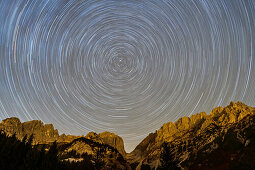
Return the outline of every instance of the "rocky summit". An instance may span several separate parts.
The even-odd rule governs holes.
[[[29,121],[27,122],[21,123],[19,119],[15,117],[11,117],[13,118],[8,118],[4,120],[0,123],[0,130],[4,131],[6,134],[10,136],[15,134],[18,139],[22,140],[25,136],[29,137],[33,134],[33,143],[34,145],[39,144],[46,144],[51,143],[55,141],[60,142],[70,142],[75,139],[79,137],[79,136],[68,135],[62,134],[64,135],[59,135],[58,130],[54,128],[52,124],[46,124],[44,125],[42,121],[36,120]]]
[[[27,141],[30,136],[34,137],[33,138],[32,143],[35,147],[42,148],[42,145],[47,151],[55,140],[58,146],[58,151],[59,159],[63,161],[64,160],[79,162],[83,159],[82,155],[87,154],[93,157],[98,157],[98,154],[100,154],[100,160],[102,160],[107,169],[111,169],[114,167],[120,169],[130,169],[129,165],[124,158],[126,154],[124,147],[124,143],[122,138],[118,136],[113,133],[107,132],[103,132],[98,134],[94,132],[87,133],[86,137],[82,136],[64,135],[66,134],[59,135],[58,130],[54,129],[52,124],[44,124],[40,121],[36,120],[21,123],[19,119],[15,117],[4,119],[0,124],[0,130],[4,132],[6,135],[11,136],[15,135],[16,138],[22,141],[25,136],[27,136]]]
[[[122,138],[110,132],[97,133],[91,132],[84,136],[60,135],[51,124],[44,124],[37,120],[21,123],[18,118],[8,118],[2,121],[0,125],[0,129],[9,136],[15,134],[18,139],[22,140],[26,135],[29,136],[33,134],[33,145],[37,146],[40,145],[50,144],[55,141],[58,143],[59,160],[78,161],[84,158],[76,155],[81,155],[85,153],[94,157],[101,156],[104,163],[105,169],[142,169],[146,168],[157,169],[157,168],[166,169],[169,164],[166,163],[166,158],[175,163],[175,169],[255,169],[255,108],[246,105],[240,102],[231,102],[227,107],[218,107],[214,109],[208,114],[203,112],[187,117],[181,117],[178,121],[165,123],[160,129],[150,134],[130,153],[126,153],[124,149],[124,144]],[[167,149],[169,153],[167,156],[163,156]]]
[[[52,124],[43,124],[42,121],[36,120],[21,123],[19,119],[15,117],[11,117],[13,118],[8,118],[4,120],[0,123],[0,130],[4,131],[6,134],[10,136],[15,134],[17,138],[21,140],[27,135],[28,137],[32,135],[33,135],[33,143],[34,145],[39,144],[47,144],[51,143],[55,141],[58,143],[69,143],[73,141],[73,140],[85,136],[64,135],[66,134],[59,135],[58,130],[54,128]],[[117,149],[121,154],[125,155],[126,153],[124,149],[124,143],[122,138],[118,136],[113,133],[108,132],[104,132],[97,134],[95,132],[91,132],[86,135],[86,138],[90,139],[96,142],[107,144]]]
[[[138,165],[137,169],[139,169],[143,164],[148,165],[152,168],[160,167],[161,163],[160,160],[160,156],[162,152],[162,144],[166,142],[171,151],[174,161],[178,162],[178,167],[185,169],[232,169],[234,165],[238,166],[241,165],[241,161],[246,159],[246,163],[251,159],[255,157],[255,108],[246,105],[240,102],[236,103],[232,102],[224,108],[222,107],[218,107],[212,110],[209,115],[204,112],[193,115],[190,117],[183,117],[174,123],[170,122],[165,124],[157,131],[148,135],[127,157],[130,163],[135,163]],[[247,166],[249,165],[255,168],[255,160],[249,162]]]
[[[92,140],[100,143],[104,143],[109,145],[115,148],[124,156],[126,155],[126,152],[125,152],[123,139],[117,135],[113,134],[115,133],[108,132],[104,132],[97,134],[94,132],[89,132],[85,137]]]

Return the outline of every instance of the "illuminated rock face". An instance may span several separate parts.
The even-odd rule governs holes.
[[[51,124],[46,124],[44,125],[41,121],[35,120],[22,123],[20,121],[18,118],[12,117],[13,118],[8,118],[2,121],[0,125],[0,129],[4,131],[7,135],[11,135],[16,134],[16,137],[21,140],[23,139],[26,134],[28,137],[33,134],[34,139],[33,140],[33,144],[46,144],[54,142],[55,140],[59,143],[67,143],[71,142],[75,139],[76,139],[82,136],[64,135],[66,134],[59,135],[58,130],[54,129],[53,125]],[[97,134],[93,132],[91,132],[86,135],[86,138],[90,139],[96,142],[107,144],[115,148],[116,148],[124,157],[126,153],[124,149],[124,143],[122,138],[114,134],[115,133],[105,132]]]
[[[59,137],[58,130],[54,129],[53,125],[51,124],[46,124],[44,125],[41,121],[37,120],[30,121],[22,123],[20,121],[18,118],[12,117],[13,118],[8,118],[2,121],[0,125],[0,129],[4,131],[7,135],[11,135],[16,134],[16,137],[21,140],[23,139],[26,134],[28,138],[30,136],[33,134],[34,140],[33,139],[33,144],[42,144],[54,142],[54,141],[59,139]]]
[[[32,133],[34,137],[33,144],[50,144],[56,140],[59,145],[65,143],[65,149],[60,151],[60,155],[65,154],[74,150],[79,154],[86,153],[90,155],[95,155],[97,150],[101,148],[104,152],[104,156],[105,162],[112,166],[116,165],[121,169],[129,168],[129,164],[136,165],[138,169],[144,164],[148,164],[151,168],[160,166],[160,155],[162,151],[162,143],[167,143],[176,160],[183,169],[202,169],[207,167],[216,169],[220,168],[229,169],[233,169],[240,168],[241,162],[250,167],[247,168],[255,169],[255,162],[252,160],[255,156],[255,108],[246,105],[240,102],[236,103],[232,102],[227,106],[214,108],[209,115],[203,112],[187,117],[181,117],[178,121],[165,123],[161,128],[154,133],[149,134],[132,152],[127,154],[124,149],[124,144],[122,138],[110,132],[97,133],[91,132],[85,136],[59,135],[57,130],[50,124],[44,124],[37,120],[21,123],[18,118],[7,118],[0,123],[0,129],[9,135],[16,134],[17,138],[22,140],[25,135],[29,137]]]
[[[117,135],[113,134],[115,133],[108,132],[104,132],[97,134],[94,132],[90,132],[86,135],[86,139],[87,138],[100,143],[104,143],[109,145],[115,148],[124,156],[126,155],[126,153],[124,149],[124,143],[122,138]]]
[[[151,134],[147,137],[136,147],[134,151],[127,155],[129,162],[132,163],[148,164],[152,167],[156,167],[160,165],[160,155],[162,148],[161,146],[163,142],[167,142],[170,147],[171,147],[176,159],[180,162],[183,162],[183,166],[192,166],[191,157],[195,155],[207,147],[211,148],[204,152],[209,154],[216,149],[221,146],[221,142],[223,142],[230,136],[229,133],[234,133],[233,142],[237,141],[241,143],[241,146],[244,146],[247,141],[253,141],[253,139],[248,140],[248,136],[237,134],[245,131],[244,125],[245,123],[245,127],[254,128],[255,132],[255,121],[249,123],[249,119],[255,120],[255,108],[247,106],[240,102],[235,103],[231,102],[226,108],[218,107],[212,110],[209,115],[204,112],[187,117],[180,118],[176,123],[169,122],[165,124],[156,132]],[[237,150],[232,152],[238,152]]]

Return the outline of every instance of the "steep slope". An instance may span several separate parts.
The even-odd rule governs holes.
[[[105,132],[97,134],[92,131],[85,136],[59,135],[57,130],[54,129],[53,125],[49,124],[44,125],[42,122],[37,120],[21,123],[18,118],[10,118],[3,120],[0,124],[0,130],[4,131],[7,135],[11,135],[16,134],[17,139],[22,140],[25,135],[29,137],[32,133],[34,137],[33,144],[40,149],[43,145],[49,148],[53,141],[57,141],[59,158],[63,160],[75,161],[92,160],[92,164],[101,164],[107,167],[106,169],[130,169],[130,167],[139,169],[146,167],[156,168],[161,166],[161,154],[165,147],[169,148],[173,161],[178,163],[178,166],[187,169],[255,169],[255,108],[246,105],[240,102],[236,103],[232,102],[227,107],[218,107],[212,110],[209,115],[204,112],[193,115],[190,117],[183,117],[174,123],[170,122],[166,123],[157,131],[148,135],[131,153],[126,154],[122,138],[110,132]]]
[[[237,136],[237,132],[241,130],[241,124],[247,119],[254,117],[255,112],[255,108],[250,107],[240,102],[235,103],[231,101],[230,105],[224,108],[220,107],[213,109],[209,115],[203,112],[190,117],[185,117],[181,118],[174,123],[170,122],[165,124],[157,131],[146,138],[136,147],[134,151],[127,155],[128,161],[131,163],[143,164],[147,164],[153,167],[158,167],[160,164],[160,154],[162,150],[161,146],[165,141],[171,147],[176,159],[179,163],[186,162],[183,166],[189,165],[188,161],[192,155],[208,147],[216,147],[215,140],[223,141],[225,135],[229,134],[231,129]],[[246,127],[254,127],[254,124],[247,124]],[[242,139],[243,147],[246,140]],[[248,138],[246,135],[242,138]]]
[[[42,121],[36,120],[29,121],[27,122],[21,123],[19,119],[15,117],[11,117],[13,118],[8,118],[4,120],[0,123],[0,130],[4,131],[7,135],[11,135],[15,134],[18,139],[21,140],[27,135],[27,137],[33,135],[33,144],[46,144],[54,142],[55,140],[58,142],[66,142],[64,143],[70,142],[75,139],[80,137],[79,136],[67,135],[59,135],[58,130],[54,128],[52,124],[46,124],[44,125]]]
[[[231,124],[227,129],[221,126],[212,126],[202,133],[195,138],[196,143],[191,144],[183,146],[181,152],[176,149],[181,146],[175,145],[172,151],[176,153],[179,152],[176,156],[186,153],[188,156],[188,158],[183,160],[180,165],[186,169],[195,169],[193,170],[202,169],[255,169],[255,160],[254,162],[255,154],[255,115],[248,115],[241,120],[236,123]],[[208,138],[212,140],[208,142]],[[191,151],[186,151],[189,149]]]
[[[73,141],[73,140],[85,136],[64,135],[66,134],[59,135],[58,130],[54,128],[52,124],[46,124],[44,125],[42,121],[36,120],[21,123],[19,119],[15,117],[11,117],[13,118],[8,118],[4,120],[0,123],[0,130],[4,131],[7,135],[11,136],[11,135],[15,134],[18,139],[21,140],[27,135],[27,137],[33,135],[33,143],[34,145],[39,144],[49,144],[55,142],[53,141],[57,141],[57,143],[69,143]],[[116,148],[124,157],[126,153],[124,149],[124,143],[122,138],[118,136],[113,133],[108,132],[104,132],[97,134],[93,132],[91,132],[86,135],[86,138],[90,139],[103,144],[107,144],[115,148]]]
[[[60,160],[78,161],[82,161],[84,156],[88,155],[92,161],[96,166],[102,166],[98,169],[104,168],[102,169],[122,169],[124,170],[131,169],[129,165],[120,152],[115,148],[107,144],[101,142],[97,142],[93,140],[83,137],[74,140],[70,143],[67,144],[63,144],[58,147]]]
[[[104,132],[97,134],[93,132],[89,132],[91,133],[88,133],[85,137],[92,140],[100,143],[104,143],[109,145],[115,148],[124,156],[126,155],[126,153],[124,149],[124,143],[122,138],[117,135],[113,134],[115,133],[108,132]]]

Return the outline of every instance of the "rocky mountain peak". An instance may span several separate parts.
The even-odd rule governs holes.
[[[103,153],[108,164],[115,166],[116,160],[119,167],[126,167],[125,158],[131,166],[136,166],[138,170],[143,164],[156,169],[160,164],[160,154],[162,153],[163,143],[169,147],[175,161],[179,162],[179,166],[185,169],[201,169],[200,166],[208,168],[208,166],[215,168],[214,166],[221,168],[221,165],[227,166],[231,164],[222,164],[217,159],[223,155],[224,162],[242,162],[254,158],[255,148],[255,108],[246,105],[240,102],[230,102],[229,106],[213,108],[209,115],[203,112],[192,115],[189,117],[183,117],[174,122],[165,123],[161,128],[154,133],[150,133],[131,153],[126,154],[124,147],[124,143],[122,138],[115,134],[107,131],[100,133],[90,132],[85,136],[59,135],[58,131],[54,128],[52,124],[43,124],[43,122],[36,120],[21,123],[19,119],[14,117],[3,120],[0,124],[0,130],[2,130],[8,135],[16,134],[16,137],[21,140],[24,136],[33,134],[34,138],[33,144],[49,144],[56,140],[58,144],[63,146],[64,150],[61,151],[63,158],[74,152],[81,154],[86,153],[93,156],[100,152]],[[73,158],[76,158],[74,153]]]
[[[208,115],[204,112],[199,113],[191,116],[192,117],[183,117],[179,119],[174,123],[170,122],[163,124],[163,125],[157,132],[157,138],[160,142],[160,140],[169,142],[179,136],[182,136],[183,134],[199,125],[202,129],[206,127],[209,123],[215,122],[220,125],[224,125],[238,122],[239,121],[249,114],[250,114],[254,113],[255,109],[246,105],[241,102],[234,103],[236,102],[231,101],[229,105],[224,108],[222,107],[218,107],[213,109],[210,113],[210,115]]]
[[[235,123],[241,120],[246,116],[254,112],[254,108],[250,107],[246,105],[241,102],[234,103],[232,100],[229,105],[224,108],[220,107],[218,107],[212,110],[212,112],[210,112],[210,115],[213,119],[215,121],[221,125],[225,125],[231,123]]]
[[[29,136],[33,135],[34,140],[33,141],[34,144],[43,144],[53,142],[59,138],[58,130],[54,129],[53,125],[51,124],[46,124],[44,125],[42,121],[36,120],[29,121],[27,122],[21,123],[19,119],[15,117],[11,117],[13,118],[8,118],[2,121],[0,125],[0,129],[4,131],[7,135],[11,135],[16,134],[16,137],[21,140],[23,139],[26,134],[29,138]]]
[[[179,149],[184,147],[185,149],[188,145],[186,144],[193,145],[192,141],[194,141],[203,138],[207,139],[205,141],[201,141],[201,147],[215,140],[218,136],[227,131],[231,127],[237,124],[241,121],[248,116],[255,115],[255,108],[246,105],[240,102],[230,102],[229,106],[224,107],[220,107],[214,108],[208,116],[205,112],[198,113],[189,117],[183,117],[175,122],[170,122],[166,123],[157,131],[146,138],[136,147],[134,151],[127,155],[127,156],[132,164],[135,160],[138,163],[148,164],[154,167],[158,165],[161,145],[165,142],[175,144],[173,145],[178,145]],[[185,159],[185,155],[179,155],[180,159]],[[152,137],[148,138],[150,136],[154,136]],[[197,137],[198,139],[193,139]],[[196,144],[199,145],[199,143]]]
[[[156,140],[161,142],[159,143],[161,143],[164,141],[169,142],[173,140],[177,137],[179,137],[183,135],[188,130],[191,128],[195,127],[195,126],[208,117],[208,116],[205,112],[201,112],[191,116],[192,117],[183,117],[176,121],[175,123],[171,122],[166,123],[156,132],[157,134]]]
[[[12,118],[8,118],[4,120],[2,120],[1,124],[8,126],[17,126],[22,123],[20,121],[19,119],[15,117],[10,117]]]
[[[104,143],[109,145],[115,148],[124,156],[126,153],[124,149],[124,143],[122,138],[117,135],[113,133],[109,132],[105,131],[107,132],[103,132],[98,134],[94,132],[89,132],[85,137],[92,140],[100,143]]]
[[[59,135],[58,130],[53,128],[55,127],[51,124],[46,124],[44,125],[42,121],[38,120],[26,121],[28,122],[21,123],[21,122],[18,118],[14,117],[11,118],[8,118],[2,121],[0,125],[0,130],[3,130],[7,135],[11,135],[16,134],[16,136],[19,140],[23,139],[26,134],[28,137],[33,134],[33,144],[46,144],[51,143],[55,141],[63,143],[67,143],[72,141],[82,136],[64,135],[66,134]],[[102,144],[107,144],[115,148],[124,156],[126,153],[124,149],[124,143],[122,138],[115,134],[110,132],[103,132],[98,134],[94,132],[89,132],[86,136],[86,138]]]

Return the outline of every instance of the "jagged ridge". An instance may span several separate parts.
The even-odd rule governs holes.
[[[156,167],[160,166],[160,154],[162,150],[162,143],[167,142],[180,166],[186,169],[204,169],[201,167],[212,167],[217,165],[220,168],[230,169],[234,159],[236,163],[244,159],[237,156],[242,155],[249,160],[255,152],[254,146],[255,142],[254,136],[255,126],[255,108],[246,105],[240,102],[235,103],[231,101],[230,105],[224,107],[218,107],[212,110],[209,115],[203,112],[187,117],[183,117],[174,123],[170,122],[166,123],[157,131],[148,135],[131,153],[126,154],[122,138],[110,132],[105,132],[97,134],[93,132],[88,133],[84,139],[79,136],[65,135],[59,135],[57,130],[50,124],[43,125],[43,122],[37,120],[21,123],[18,118],[9,118],[2,121],[0,125],[0,129],[9,135],[15,134],[20,140],[26,135],[34,134],[34,144],[46,144],[55,141],[69,145],[61,153],[66,153],[72,150],[82,153],[95,154],[93,147],[88,141],[92,141],[103,146],[106,144],[114,148],[126,158],[130,164],[139,164],[137,168],[138,170],[142,164],[147,164],[152,167]],[[208,157],[216,158],[221,154],[225,154],[225,158],[222,164],[215,162]],[[122,169],[128,167],[124,160],[124,164],[115,163]],[[231,143],[235,143],[233,148]],[[229,148],[226,152],[225,148]],[[253,168],[253,164],[249,165]]]
[[[192,152],[187,150],[195,150],[197,151],[203,148],[204,146],[209,145],[219,136],[224,136],[233,125],[237,129],[244,118],[254,116],[255,112],[255,108],[246,105],[240,102],[236,103],[232,102],[226,108],[218,107],[212,110],[209,116],[204,112],[194,115],[190,117],[183,117],[174,123],[170,122],[163,125],[159,130],[145,138],[127,157],[130,163],[148,164],[152,167],[158,167],[160,164],[160,160],[161,146],[163,142],[167,142],[170,146],[174,147],[173,151],[177,160],[181,163],[188,159]]]
[[[33,145],[44,144],[49,144],[54,142],[55,141],[58,143],[69,143],[73,141],[73,140],[85,136],[64,135],[66,134],[59,135],[58,130],[54,128],[52,124],[46,124],[44,125],[42,121],[36,120],[21,123],[19,119],[15,117],[11,117],[13,118],[8,118],[4,120],[0,123],[0,130],[4,131],[8,136],[15,134],[18,139],[21,140],[27,135],[28,137],[33,134]],[[126,153],[124,149],[124,143],[122,138],[114,134],[115,133],[105,132],[97,134],[93,132],[91,132],[86,135],[86,138],[91,139],[97,142],[107,144],[115,148],[116,148],[124,157]]]

